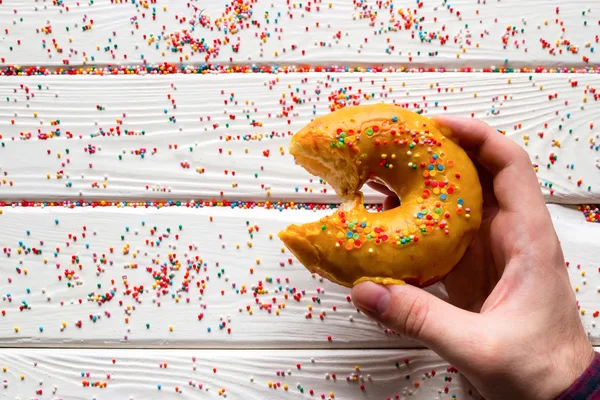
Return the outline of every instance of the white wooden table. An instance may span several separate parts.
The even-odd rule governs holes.
[[[188,399],[205,398],[260,399],[308,398],[323,399],[480,398],[463,377],[436,355],[370,321],[353,307],[347,290],[309,274],[275,236],[287,223],[313,220],[339,201],[331,188],[296,165],[286,149],[291,135],[314,117],[342,105],[393,102],[429,115],[452,114],[484,119],[523,146],[530,155],[562,245],[584,325],[593,344],[600,345],[600,224],[588,222],[578,205],[600,203],[600,9],[590,1],[514,0],[397,1],[393,3],[361,0],[228,2],[161,0],[0,0],[0,394],[7,399]],[[365,188],[366,202],[376,207],[381,195]]]

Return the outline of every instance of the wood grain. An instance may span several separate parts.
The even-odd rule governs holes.
[[[224,5],[205,7],[203,1],[96,0],[92,1],[0,0],[0,75],[34,66],[61,73],[63,67],[92,75],[114,68],[184,70],[183,75],[0,77],[0,205],[0,247],[0,396],[8,398],[104,399],[201,398],[261,399],[304,398],[339,399],[416,399],[481,398],[455,370],[429,350],[392,348],[418,346],[369,321],[353,307],[347,290],[311,275],[283,247],[275,235],[285,224],[316,219],[323,211],[193,207],[21,208],[18,201],[90,201],[221,200],[249,202],[282,201],[332,203],[339,201],[329,186],[296,165],[285,149],[291,135],[314,117],[346,104],[393,102],[428,115],[447,114],[479,117],[507,134],[529,152],[547,202],[569,204],[600,202],[598,74],[569,74],[399,73],[423,68],[442,71],[527,68],[598,71],[598,8],[586,0],[559,3],[551,0],[483,0],[423,1],[392,8],[389,2],[331,0],[306,3],[256,0],[249,15]],[[582,321],[592,343],[600,344],[598,317],[600,306],[600,228],[572,208],[548,205],[565,253]],[[319,68],[396,68],[398,73],[343,73],[185,75],[185,71],[212,70],[229,72],[234,68],[304,70]],[[381,203],[381,196],[365,188],[367,203]],[[443,285],[430,290],[443,297]]]
[[[301,399],[309,398],[332,399],[407,399],[445,399],[455,394],[458,399],[481,398],[463,377],[430,350],[340,350],[336,351],[294,350],[141,350],[61,349],[53,350],[1,349],[0,354],[0,368],[6,367],[6,372],[0,371],[0,379],[5,386],[0,386],[0,394],[12,398],[62,398],[67,399],[94,398],[98,400],[113,399],[186,399],[209,398],[250,399]]]
[[[30,208],[5,208],[1,218],[0,249],[6,249],[0,256],[0,311],[0,345],[23,347],[125,347],[272,348],[356,348],[411,347],[416,345],[373,323],[355,309],[349,298],[350,291],[311,275],[283,246],[275,234],[288,224],[314,220],[328,211],[246,209],[173,207],[158,209],[139,207],[80,208],[66,209],[60,207]],[[600,343],[600,330],[593,315],[600,309],[600,277],[596,263],[600,256],[600,225],[585,222],[580,211],[551,204],[549,208],[569,265],[568,270],[578,301],[584,325],[594,343]],[[444,290],[438,286],[431,290],[444,298]]]
[[[485,1],[457,0],[449,2],[427,0],[404,3],[332,0],[307,3],[260,0],[251,5],[252,16],[245,11],[239,15],[225,5],[207,7],[203,1],[158,1],[100,0],[70,3],[49,1],[5,0],[0,7],[0,64],[34,65],[73,66],[137,65],[168,62],[199,65],[207,62],[217,64],[326,65],[349,65],[459,68],[463,67],[484,68],[492,66],[512,68],[545,66],[550,67],[578,67],[597,66],[599,61],[598,42],[598,8],[587,0],[574,0],[565,5],[549,0],[520,0]]]
[[[430,116],[444,114],[481,118],[504,132],[529,152],[547,202],[572,204],[600,202],[600,139],[597,121],[600,117],[600,104],[596,90],[600,85],[598,75],[518,74],[414,74],[308,73],[280,75],[243,74],[196,76],[132,76],[102,77],[80,76],[13,77],[0,80],[0,98],[6,99],[0,111],[0,201],[113,200],[119,201],[168,199],[183,200],[289,201],[335,203],[340,201],[330,187],[298,166],[287,152],[289,137],[316,116],[324,115],[337,106],[378,102],[395,103]],[[380,203],[382,196],[365,187],[367,203]]]

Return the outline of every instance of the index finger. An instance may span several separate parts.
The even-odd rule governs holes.
[[[459,145],[476,156],[483,166],[491,172],[494,178],[494,193],[501,209],[522,213],[542,207],[546,211],[545,202],[537,178],[528,154],[516,143],[482,121],[474,119],[443,116],[433,117],[446,137],[457,140]]]

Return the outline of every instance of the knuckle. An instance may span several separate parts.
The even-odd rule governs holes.
[[[531,164],[531,159],[529,154],[522,146],[515,142],[511,139],[507,138],[510,142],[510,150],[513,155],[514,161],[520,165]]]
[[[410,295],[404,293],[402,294],[397,294],[394,300],[394,320],[400,333],[410,338],[417,339],[421,336],[423,330],[426,323],[429,310],[429,304],[426,297],[420,294]]]
[[[531,159],[529,155],[525,149],[518,144],[513,142],[514,144],[513,146],[514,150],[517,160],[525,164],[527,163],[529,164],[531,163]]]

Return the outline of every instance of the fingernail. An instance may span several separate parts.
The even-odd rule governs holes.
[[[365,282],[356,286],[353,292],[353,298],[358,308],[366,311],[374,315],[381,315],[387,310],[390,299],[390,294],[386,287],[372,282]]]

